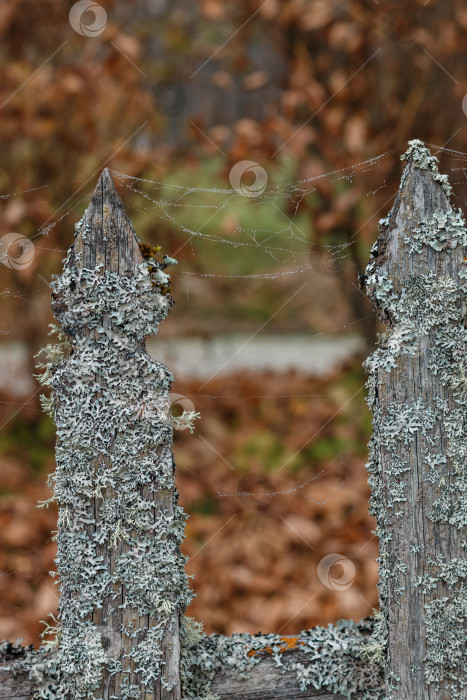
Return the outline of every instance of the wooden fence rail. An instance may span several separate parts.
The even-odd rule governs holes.
[[[155,332],[173,304],[166,267],[175,262],[169,258],[158,264],[148,246],[140,246],[107,169],[102,174],[90,205],[80,223],[61,276],[54,281],[52,307],[62,330],[62,343],[52,351],[44,380],[52,387],[52,398],[43,402],[53,414],[57,429],[57,469],[52,480],[59,508],[57,569],[61,593],[59,621],[52,621],[54,640],[36,652],[2,643],[0,699],[189,700],[272,700],[301,698],[383,700],[457,700],[467,697],[467,530],[467,357],[466,352],[467,232],[462,214],[451,206],[448,178],[438,173],[437,161],[419,141],[410,142],[399,193],[388,217],[383,222],[362,284],[388,330],[367,362],[369,399],[374,423],[368,468],[380,547],[380,614],[359,624],[349,621],[307,631],[295,637],[260,635],[206,636],[183,614],[191,596],[180,549],[185,519],[175,489],[169,392],[173,378],[167,368],[146,355],[145,337]]]

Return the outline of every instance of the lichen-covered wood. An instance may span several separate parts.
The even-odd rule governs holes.
[[[13,672],[11,666],[12,662],[21,664],[24,660],[28,660],[32,647],[24,647],[8,642],[2,642],[0,645],[0,700],[31,700],[33,693],[33,683],[30,678],[27,670]]]
[[[43,380],[53,391],[43,405],[55,418],[57,429],[57,469],[51,481],[59,508],[57,567],[61,594],[59,619],[49,629],[55,637],[35,652],[6,643],[0,644],[0,700],[294,700],[313,697],[328,700],[459,700],[466,697],[467,643],[467,355],[466,351],[467,233],[462,213],[451,206],[448,178],[438,172],[437,161],[419,141],[410,142],[400,190],[390,214],[381,223],[381,232],[362,282],[388,329],[368,362],[368,400],[375,419],[368,468],[380,547],[380,614],[359,624],[349,621],[307,631],[293,638],[276,635],[205,636],[199,624],[182,615],[191,598],[180,549],[185,517],[177,503],[168,394],[173,378],[167,368],[149,358],[144,348],[144,337],[155,332],[170,308],[169,279],[164,270],[174,260],[155,261],[148,246],[140,247],[108,172],[104,171],[66,260],[63,273],[54,283],[53,311],[61,325],[61,343],[47,349],[49,358]]]
[[[33,696],[33,683],[26,672],[16,676],[8,672],[6,673],[1,673],[2,668],[0,665],[0,700],[31,700]]]
[[[368,620],[358,624],[351,621],[345,621],[323,628],[318,627],[295,636],[236,634],[230,637],[215,635],[209,636],[194,634],[193,622],[186,619],[183,630],[182,676],[183,680],[182,693],[183,700],[279,700],[295,700],[310,698],[325,700],[344,700],[349,699],[371,700],[382,697],[383,678],[381,665],[365,659],[360,651],[371,638],[373,620]],[[8,645],[8,653],[3,655],[0,646],[0,659],[23,658],[25,663],[16,665],[17,670],[40,667],[34,656],[18,648]],[[31,700],[33,683],[23,674],[9,679],[8,692],[15,688],[21,692],[29,689],[29,693],[19,697]],[[11,696],[3,693],[0,684],[0,700]]]
[[[59,507],[57,568],[60,591],[60,615],[45,663],[50,665],[50,680],[45,673],[41,691],[61,700],[104,699],[179,700],[181,696],[179,623],[190,596],[180,548],[186,518],[178,504],[174,482],[173,437],[168,394],[173,378],[167,367],[151,359],[145,350],[145,336],[155,333],[173,303],[167,291],[169,279],[163,270],[172,260],[162,263],[144,258],[130,222],[107,169],[102,174],[90,204],[77,229],[75,241],[65,261],[63,273],[54,281],[52,309],[64,332],[63,358],[54,347],[45,380],[52,388],[50,408],[57,427],[56,471],[52,479],[54,495]]]
[[[420,141],[412,141],[405,156],[407,161],[397,199],[389,215],[381,222],[381,234],[374,247],[365,277],[366,289],[380,316],[389,325],[377,351],[366,361],[369,372],[369,402],[375,420],[370,450],[371,509],[377,520],[380,545],[380,598],[382,614],[373,649],[374,656],[386,660],[387,697],[396,700],[459,700],[467,697],[466,673],[467,665],[467,468],[467,332],[465,324],[467,267],[467,233],[462,213],[451,205],[448,177],[439,173],[436,160]]]
[[[186,700],[235,700],[266,700],[310,698],[326,698],[335,700],[347,698],[361,698],[365,700],[378,700],[382,698],[384,679],[381,665],[366,658],[363,651],[371,639],[374,621],[367,620],[359,624],[352,621],[341,621],[335,625],[307,630],[294,637],[273,634],[261,635],[235,634],[229,637],[216,635],[187,638],[188,621],[185,622],[182,638],[182,674]]]

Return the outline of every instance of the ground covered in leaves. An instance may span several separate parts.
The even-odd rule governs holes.
[[[369,493],[364,466],[371,419],[364,403],[364,377],[358,360],[330,378],[318,379],[293,374],[222,376],[200,387],[200,381],[176,382],[174,415],[187,400],[203,415],[192,435],[188,430],[175,430],[175,451],[181,503],[190,515],[183,551],[190,557],[188,568],[197,595],[188,613],[203,621],[206,632],[278,632],[289,635],[306,628],[343,618],[361,619],[377,605],[377,540],[372,534],[374,523],[368,512]],[[32,403],[12,419],[3,439],[0,469],[0,569],[0,637],[38,643],[44,617],[57,608],[57,590],[48,572],[54,569],[54,544],[51,533],[56,527],[55,508],[37,509],[36,504],[50,496],[45,477],[53,468],[53,427]]]

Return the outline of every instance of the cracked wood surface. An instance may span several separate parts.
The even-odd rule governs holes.
[[[113,273],[123,276],[134,274],[143,259],[133,227],[107,168],[101,174],[90,203],[84,215],[84,225],[76,236],[71,249],[70,264],[79,268],[93,269],[101,264],[100,274]],[[141,681],[141,674],[136,672],[135,661],[125,656],[132,650],[132,639],[120,633],[122,625],[136,629],[141,629],[158,623],[147,615],[142,616],[126,602],[125,586],[117,582],[114,586],[118,605],[112,595],[107,596],[101,609],[95,608],[92,617],[92,622],[98,627],[109,647],[120,647],[118,659],[123,665],[123,671],[112,674],[104,670],[102,684],[96,696],[108,700],[116,694],[122,680],[129,674],[129,681],[139,689],[141,700],[180,700],[181,695],[180,678],[179,614],[174,614],[165,632],[161,645],[165,676],[175,678],[176,682],[172,690],[166,690],[159,678],[152,689],[146,688]],[[162,511],[169,517],[173,516],[173,493],[163,489],[153,492],[150,484],[141,488],[141,496],[154,501],[154,514]],[[113,575],[116,570],[118,558],[131,548],[122,538],[114,549],[106,541],[98,546],[98,554],[102,556],[109,572]],[[88,509],[90,524],[86,526],[90,539],[100,528],[99,506],[102,500],[96,497],[90,500]],[[112,326],[105,314],[101,323],[108,331],[109,343],[112,343]],[[96,461],[96,470],[100,462],[111,467],[111,455],[102,454]],[[116,495],[111,486],[106,486],[103,499],[112,499]],[[95,380],[105,386],[101,377],[96,373]],[[60,304],[60,300],[55,300],[52,305]]]
[[[405,443],[401,437],[397,442],[396,457],[408,470],[396,479],[391,471],[395,453],[382,443],[386,435],[375,436],[380,442],[381,505],[384,510],[387,559],[382,564],[388,580],[380,591],[388,618],[388,687],[394,700],[452,700],[447,678],[443,679],[439,691],[426,682],[426,655],[431,633],[427,630],[425,605],[436,599],[453,598],[448,585],[437,577],[439,570],[433,560],[437,556],[447,561],[466,558],[460,542],[465,538],[461,530],[446,522],[434,522],[429,516],[444,489],[454,483],[452,471],[445,467],[440,484],[434,484],[427,455],[445,459],[447,440],[446,433],[447,413],[441,412],[430,431],[416,430],[414,439]],[[409,157],[399,193],[378,241],[374,272],[389,278],[398,297],[425,275],[433,275],[437,282],[447,278],[460,287],[465,254],[462,245],[437,250],[425,243],[417,253],[409,253],[407,239],[414,237],[414,231],[422,221],[432,220],[434,213],[452,213],[453,209],[441,183],[429,168],[419,166]],[[450,410],[456,407],[453,390],[444,384],[430,366],[437,330],[436,325],[426,333],[418,334],[416,354],[398,354],[396,367],[387,370],[380,366],[376,371],[376,402],[383,421],[388,421],[393,406],[411,407],[421,400],[424,409],[439,413],[437,401],[443,399]],[[462,326],[464,300],[459,294],[455,321],[450,322],[453,328]],[[386,305],[375,304],[380,317],[388,324],[391,334],[394,326]],[[394,500],[395,486],[404,485],[404,496],[391,511],[390,504]],[[429,590],[423,591],[419,581],[422,576],[434,577]],[[427,298],[426,309],[432,301]]]

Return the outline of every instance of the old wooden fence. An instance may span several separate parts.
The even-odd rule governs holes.
[[[380,547],[380,614],[359,624],[349,621],[303,632],[295,638],[266,635],[205,636],[183,613],[191,597],[179,548],[185,521],[175,490],[169,393],[172,377],[168,369],[145,354],[145,336],[156,332],[172,302],[166,267],[175,261],[156,262],[148,246],[140,246],[107,169],[102,173],[91,203],[79,225],[61,275],[53,284],[52,307],[62,330],[58,346],[51,350],[44,381],[52,387],[52,396],[44,402],[55,418],[57,433],[57,469],[53,478],[54,497],[59,507],[57,568],[61,593],[59,621],[51,620],[55,640],[37,652],[2,643],[0,698],[84,699],[207,700],[277,700],[297,698],[345,699],[450,700],[467,697],[466,673],[467,581],[466,543],[467,369],[465,313],[467,234],[462,214],[451,205],[450,185],[424,144],[410,143],[399,192],[390,213],[380,224],[381,233],[361,282],[388,329],[375,353],[367,360],[369,401],[374,421],[368,468]]]

